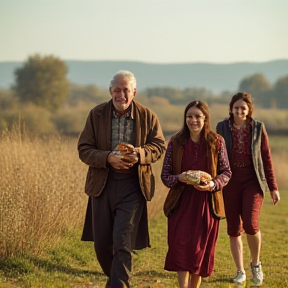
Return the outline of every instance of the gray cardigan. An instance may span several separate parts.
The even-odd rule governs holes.
[[[266,153],[268,150],[268,155],[262,155],[263,150],[262,143],[261,144],[263,133],[266,138],[267,134],[265,127],[263,123],[252,118],[252,136],[251,145],[253,165],[261,188],[263,193],[270,190],[278,190],[274,175],[272,166],[272,162],[270,152],[270,147],[263,147]],[[231,125],[229,120],[225,119],[217,124],[216,129],[217,133],[221,134],[225,140],[228,154],[229,161],[231,162],[232,144],[232,138]],[[272,179],[271,183],[268,188],[267,178]],[[266,162],[264,167],[263,160]],[[276,187],[271,188],[275,185]],[[263,156],[266,156],[265,159],[264,158]]]

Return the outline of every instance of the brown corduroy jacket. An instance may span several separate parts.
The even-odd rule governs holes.
[[[109,165],[106,158],[111,151],[111,130],[112,108],[112,100],[108,101],[93,108],[90,112],[87,119],[86,124],[79,138],[78,143],[79,159],[89,166],[85,186],[85,193],[90,196],[99,196],[105,186],[109,171]],[[138,169],[139,182],[143,194],[146,200],[150,201],[154,195],[155,187],[155,179],[151,168],[151,164],[158,160],[165,150],[165,140],[158,118],[154,112],[135,101],[132,101],[131,117],[135,120],[135,126],[136,140],[135,147],[140,147],[140,153]]]

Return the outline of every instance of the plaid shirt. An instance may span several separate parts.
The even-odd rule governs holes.
[[[112,117],[112,133],[111,137],[112,147],[111,147],[113,151],[119,143],[128,143],[134,145],[135,145],[135,140],[133,136],[134,124],[134,122],[131,117],[131,111],[129,111],[121,117],[117,116],[116,112],[114,111],[113,110]]]

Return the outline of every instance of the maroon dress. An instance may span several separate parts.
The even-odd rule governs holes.
[[[208,277],[212,272],[214,265],[214,259],[215,247],[218,234],[219,222],[211,215],[209,205],[209,192],[198,191],[192,185],[188,185],[182,194],[180,203],[177,210],[168,218],[168,244],[169,248],[167,254],[164,268],[169,271],[188,271],[191,273],[197,274],[203,277]],[[189,138],[186,144],[182,160],[182,171],[191,170],[200,170],[208,172],[206,152],[206,143],[204,138],[197,143],[195,143]]]

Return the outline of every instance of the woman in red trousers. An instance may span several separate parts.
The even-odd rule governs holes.
[[[251,95],[247,93],[238,93],[232,97],[229,106],[229,111],[230,117],[218,123],[216,129],[218,133],[222,135],[225,140],[231,168],[232,172],[232,177],[227,186],[223,189],[227,226],[227,232],[230,237],[230,246],[232,255],[237,269],[237,273],[233,280],[234,283],[241,284],[246,281],[246,275],[243,263],[243,248],[241,234],[245,231],[251,257],[250,268],[251,266],[252,277],[251,281],[253,286],[261,286],[263,281],[262,265],[260,261],[261,237],[259,226],[259,217],[265,191],[269,191],[274,205],[280,200],[280,197],[273,169],[270,150],[267,133],[263,123],[252,118],[253,106]]]

